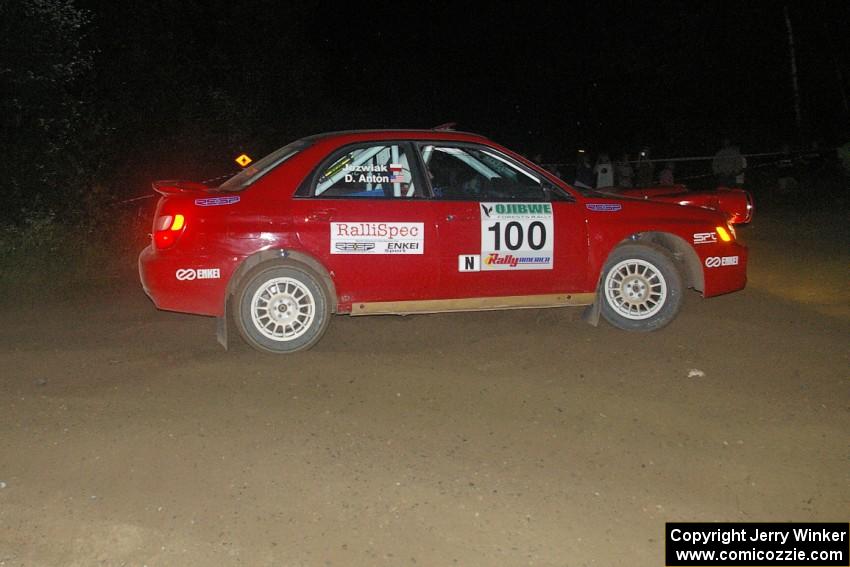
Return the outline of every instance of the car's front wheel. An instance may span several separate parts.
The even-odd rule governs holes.
[[[310,348],[321,338],[327,327],[330,317],[328,294],[319,277],[309,269],[296,265],[271,265],[258,267],[246,276],[235,296],[235,321],[242,337],[253,347],[262,351],[274,353],[290,353]]]
[[[672,259],[662,250],[654,246],[639,244],[625,244],[614,250],[604,266],[600,292],[601,313],[608,322],[617,328],[634,331],[652,331],[662,328],[675,318],[681,306],[682,298],[682,278]]]

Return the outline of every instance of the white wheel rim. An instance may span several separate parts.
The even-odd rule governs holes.
[[[615,310],[619,315],[632,320],[641,320],[649,318],[658,313],[665,305],[668,293],[665,279],[657,267],[650,263],[639,259],[627,259],[616,264],[608,273],[604,281],[606,299],[609,306]]]
[[[280,277],[265,281],[254,294],[251,301],[251,316],[255,328],[266,337],[275,341],[284,342],[297,339],[305,334],[311,326],[315,318],[315,298],[308,288],[299,280],[288,277]]]

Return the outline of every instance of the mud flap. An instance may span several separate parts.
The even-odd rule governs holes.
[[[598,297],[597,295],[597,300],[592,304],[585,308],[582,315],[582,319],[586,322],[595,327],[599,325],[600,314],[601,310]]]
[[[224,313],[220,316],[216,318],[216,334],[218,343],[222,345],[227,352],[228,348],[228,313],[227,304],[230,302],[225,302]]]

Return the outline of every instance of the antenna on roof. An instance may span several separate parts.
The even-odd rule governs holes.
[[[449,131],[454,130],[457,123],[455,122],[447,122],[449,123],[442,124],[437,126],[433,128],[433,130],[444,131]]]

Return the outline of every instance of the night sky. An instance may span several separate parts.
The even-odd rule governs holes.
[[[338,5],[305,3],[162,0],[130,4],[99,0],[79,0],[75,5],[91,13],[85,44],[96,51],[94,71],[87,85],[93,102],[105,112],[116,169],[150,177],[195,177],[219,173],[239,151],[261,155],[293,139],[318,132],[351,128],[426,127],[456,121],[459,129],[479,132],[528,155],[541,154],[546,161],[569,161],[577,147],[614,152],[651,146],[656,155],[678,156],[715,152],[724,136],[734,139],[745,152],[777,150],[783,143],[837,142],[849,131],[846,96],[850,96],[850,1],[789,3],[797,50],[803,127],[799,134],[795,125],[787,38],[782,2],[734,2],[570,3],[569,8],[545,3],[451,3],[383,4],[380,8],[360,3]]]

